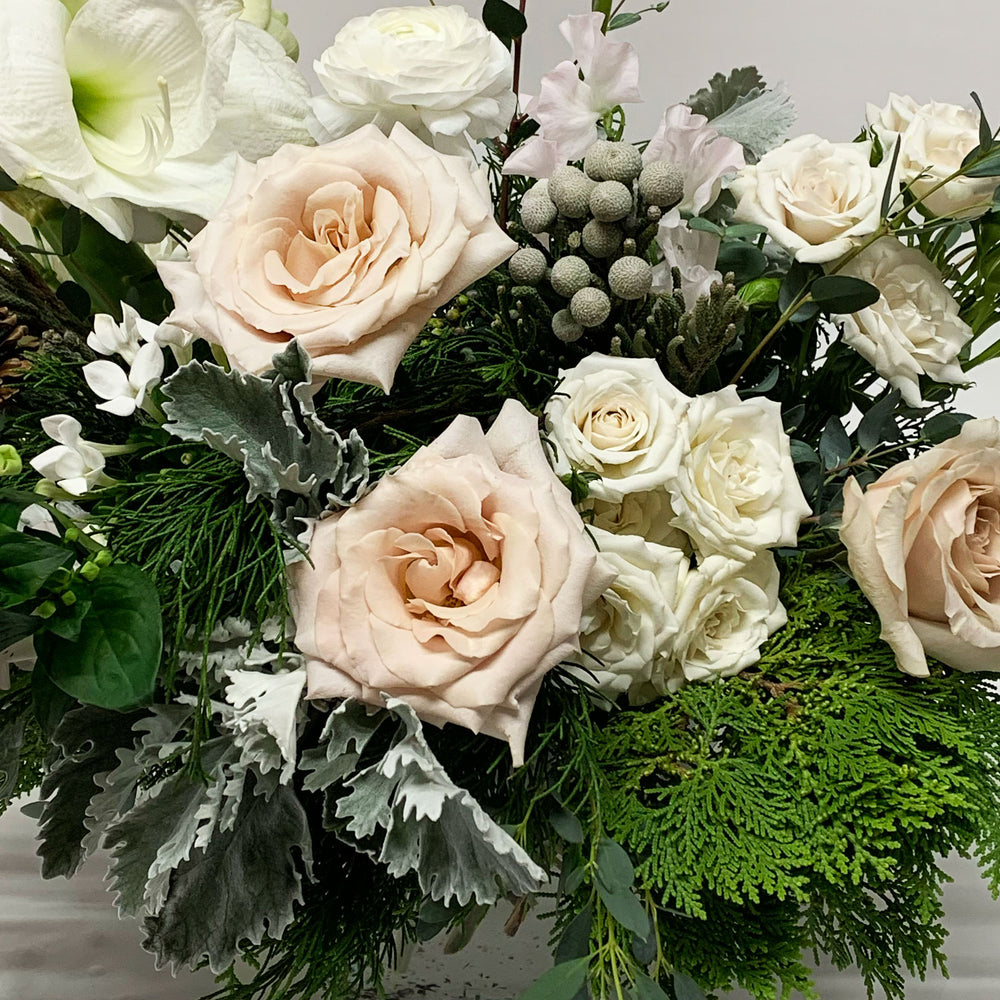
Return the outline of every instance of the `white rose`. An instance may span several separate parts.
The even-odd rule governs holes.
[[[734,217],[738,221],[754,223],[765,226],[773,240],[802,262],[825,263],[841,257],[853,247],[855,238],[870,235],[880,224],[881,199],[887,182],[889,166],[887,161],[874,168],[869,163],[871,142],[832,143],[812,133],[789,141],[765,154],[756,165],[745,167],[729,186],[738,202]]]
[[[669,493],[662,489],[628,494],[619,501],[611,501],[588,497],[583,506],[585,518],[596,528],[617,534],[637,535],[651,542],[691,552],[687,535],[672,525],[675,515],[670,503]]]
[[[880,375],[899,391],[907,405],[918,406],[921,402],[919,376],[926,375],[937,381],[956,384],[965,383],[967,379],[957,359],[962,348],[974,336],[971,328],[960,319],[958,305],[943,281],[937,269],[919,250],[905,246],[890,236],[875,242],[838,272],[867,281],[879,289],[881,297],[875,304],[855,314],[836,317],[843,325],[844,341],[866,359]]]
[[[761,398],[741,401],[735,387],[728,386],[718,391],[694,398],[683,421],[688,443],[675,480],[670,487],[675,515],[673,524],[689,535],[699,556],[720,553],[745,562],[770,546],[795,546],[799,524],[810,512],[793,467],[788,436],[783,429],[779,402]]]
[[[701,565],[687,574],[675,612],[682,626],[672,642],[672,658],[689,681],[705,680],[734,675],[759,661],[761,644],[787,621],[787,615],[778,598],[780,577],[773,555],[763,552],[747,565],[719,556],[711,556]],[[665,690],[653,676],[653,688],[661,695]]]
[[[964,159],[979,143],[979,112],[953,104],[933,102],[919,106],[912,98],[892,93],[883,109],[871,104],[867,105],[867,120],[882,142],[886,159],[890,159],[898,138],[900,145],[897,174],[900,182],[912,184],[912,191],[931,215],[958,218],[979,216],[989,209],[998,182],[996,178],[956,177],[928,195],[930,190],[960,167]]]
[[[655,360],[623,358],[592,354],[572,369],[559,371],[561,382],[545,409],[546,425],[557,452],[555,468],[562,475],[573,467],[598,474],[601,478],[589,484],[592,497],[618,502],[627,494],[662,488],[676,476],[684,445],[678,422],[690,400],[666,380]]]
[[[655,673],[661,686],[674,690],[684,681],[678,669],[672,671],[664,657],[668,642],[679,628],[673,609],[679,597],[681,582],[687,571],[688,558],[682,551],[648,542],[635,535],[618,535],[592,527],[591,532],[601,552],[602,562],[616,573],[615,579],[597,601],[584,611],[581,621],[580,645],[583,653],[572,658],[597,678],[597,689],[610,698],[650,684]]]
[[[387,133],[396,121],[442,152],[467,152],[466,134],[473,139],[496,136],[506,129],[515,108],[512,55],[498,39],[460,6],[412,6],[389,8],[349,20],[314,66],[318,77],[327,94],[313,101],[317,141],[325,142],[351,133],[364,124],[373,123]]]

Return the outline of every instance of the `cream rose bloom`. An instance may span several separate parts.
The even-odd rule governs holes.
[[[690,552],[689,540],[684,533],[672,525],[675,515],[670,502],[670,497],[664,488],[650,491],[626,494],[620,501],[607,501],[590,496],[583,502],[582,509],[584,518],[596,528],[617,534],[637,535],[648,541]]]
[[[423,720],[438,724],[450,722],[509,741],[515,765],[522,763],[529,717],[544,674],[578,649],[582,614],[612,582],[565,489],[549,468],[539,438],[536,420],[518,403],[508,400],[488,434],[470,417],[459,417],[430,445],[419,450],[399,471],[382,479],[357,505],[316,525],[306,561],[291,566],[289,593],[296,626],[296,643],[307,659],[309,698],[357,697],[381,705],[384,695],[405,699]]]
[[[342,137],[369,122],[388,132],[397,120],[438,150],[455,153],[469,150],[465,136],[475,139],[492,137],[505,132],[515,108],[512,55],[500,40],[461,6],[422,6],[387,7],[370,15],[349,20],[313,67],[327,95],[313,99],[316,138],[321,141]]]
[[[795,546],[800,523],[810,512],[793,467],[788,436],[783,429],[779,402],[761,398],[741,400],[735,387],[730,387],[694,398],[682,423],[686,444],[676,478],[669,486],[675,516],[672,523],[690,536],[698,555],[723,554],[744,562],[772,546]]]
[[[898,139],[900,146],[897,174],[900,181],[912,184],[912,190],[931,215],[960,218],[980,216],[989,209],[998,182],[997,178],[956,177],[934,191],[929,191],[960,167],[964,159],[979,143],[979,111],[952,104],[936,102],[919,105],[910,97],[892,93],[883,109],[871,104],[867,105],[867,121],[878,135],[888,160]]]
[[[928,655],[958,670],[1000,671],[1000,421],[990,418],[966,422],[957,436],[891,468],[863,493],[854,478],[845,483],[842,534],[852,573],[881,619],[883,639],[893,648],[901,671],[917,676],[928,676]]]
[[[756,165],[746,166],[731,183],[729,188],[738,201],[734,216],[736,220],[765,226],[771,238],[801,262],[824,263],[836,260],[851,249],[856,238],[872,234],[879,226],[882,195],[887,182],[889,166],[887,162],[873,168],[869,164],[871,142],[832,143],[811,133],[789,141],[765,154]]]
[[[320,147],[287,146],[255,165],[241,163],[234,187],[220,213],[190,242],[190,262],[160,261],[157,267],[176,304],[168,321],[220,345],[236,368],[257,373],[270,369],[272,357],[294,336],[312,358],[315,378],[340,378],[375,384],[388,391],[401,357],[436,308],[506,259],[517,247],[495,223],[485,178],[464,159],[436,153],[399,124],[388,137],[370,124],[342,140]]]
[[[582,654],[573,658],[590,673],[585,675],[604,694],[613,699],[624,692],[640,692],[658,675],[658,682],[674,690],[684,681],[682,673],[667,669],[666,652],[670,639],[678,632],[679,623],[674,612],[689,559],[683,551],[649,542],[636,535],[618,535],[592,527],[591,533],[601,552],[601,560],[615,572],[615,578],[604,593],[585,611],[581,624],[580,642]]]
[[[764,552],[747,564],[719,555],[710,556],[694,569],[681,563],[678,590],[672,609],[681,627],[667,644],[664,657],[659,661],[648,682],[636,685],[629,697],[638,704],[663,696],[687,681],[710,681],[737,674],[759,660],[761,644],[787,622],[787,614],[778,597],[780,577],[773,555]]]
[[[677,474],[684,444],[679,428],[679,421],[690,400],[666,380],[654,359],[633,359],[591,354],[572,369],[559,371],[560,383],[545,409],[546,425],[557,452],[554,468],[562,475],[573,467],[598,474],[601,478],[590,483],[591,495],[601,500],[619,501],[627,494],[661,488]]]
[[[900,391],[903,400],[910,406],[919,406],[921,402],[919,376],[926,375],[939,382],[960,384],[968,381],[957,359],[962,348],[974,336],[971,328],[959,318],[959,308],[936,268],[919,250],[905,246],[894,238],[888,237],[873,243],[837,273],[865,280],[880,290],[881,297],[875,304],[855,314],[835,317],[843,326],[844,341],[866,359],[879,374]]]

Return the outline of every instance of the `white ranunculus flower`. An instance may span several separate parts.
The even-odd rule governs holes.
[[[596,677],[598,690],[610,698],[650,684],[655,673],[659,684],[674,691],[684,680],[679,670],[671,671],[664,658],[668,642],[677,632],[679,624],[674,612],[688,564],[688,557],[682,551],[648,542],[635,535],[615,534],[592,527],[591,533],[600,550],[603,563],[615,571],[615,578],[606,591],[582,614],[580,643],[583,656],[574,654],[573,659]]]
[[[907,405],[919,406],[921,402],[919,376],[926,375],[939,382],[959,384],[969,381],[957,359],[962,348],[973,336],[972,330],[959,316],[959,308],[936,268],[919,250],[904,245],[894,238],[888,237],[873,243],[837,273],[865,280],[879,289],[881,296],[876,303],[855,314],[835,317],[843,326],[844,341],[866,359],[880,375],[899,391]]]
[[[717,555],[710,557],[686,575],[675,612],[681,627],[672,642],[671,657],[688,681],[708,680],[735,675],[758,661],[762,643],[787,621],[787,615],[778,598],[780,577],[773,555],[762,553],[748,564]],[[662,686],[653,675],[653,687],[658,695],[670,689]]]
[[[210,216],[223,200],[233,177],[235,153],[269,152],[293,138],[306,142],[308,135],[301,122],[307,108],[308,89],[300,73],[275,40],[249,22],[236,20],[244,9],[240,0],[88,0],[64,4],[58,0],[34,0],[27,6],[5,0],[0,5],[0,36],[4,41],[4,57],[0,62],[0,82],[6,95],[0,113],[0,165],[18,182],[81,208],[117,236],[130,240],[151,211],[190,221]]]
[[[592,354],[572,369],[559,371],[561,381],[545,409],[546,425],[556,449],[555,469],[560,475],[574,468],[599,474],[601,478],[590,483],[591,496],[617,502],[629,493],[660,489],[673,480],[680,465],[684,441],[678,424],[690,400],[666,380],[654,359],[634,359]]]
[[[889,160],[898,139],[900,146],[897,173],[900,182],[911,183],[915,197],[922,198],[925,210],[933,216],[961,218],[980,216],[989,209],[998,183],[998,178],[956,177],[934,191],[929,191],[959,168],[966,155],[978,145],[980,112],[957,105],[937,102],[919,105],[910,97],[892,93],[883,109],[871,103],[867,107],[867,120],[878,136]]]
[[[877,167],[870,167],[871,142],[832,143],[811,133],[789,141],[765,154],[757,164],[745,167],[729,186],[738,202],[734,217],[738,221],[755,223],[766,227],[771,238],[801,262],[824,263],[836,260],[851,249],[857,238],[872,234],[880,224],[881,199],[888,179],[889,162],[885,161]]]
[[[741,400],[735,387],[731,386],[694,398],[682,422],[687,441],[677,475],[669,486],[676,515],[673,524],[688,534],[699,556],[722,554],[745,562],[772,546],[795,546],[800,522],[810,513],[793,467],[788,437],[783,428],[779,402],[763,398]]]
[[[493,137],[505,131],[515,107],[512,56],[500,40],[460,6],[398,6],[349,20],[314,66],[326,94],[313,100],[315,138],[322,142],[340,138],[371,122],[388,135],[396,121],[441,152],[456,153],[469,150],[466,135],[473,139]]]
[[[42,430],[58,443],[29,461],[31,465],[44,479],[52,482],[73,496],[83,496],[94,486],[104,484],[110,481],[104,474],[105,456],[92,444],[81,438],[81,425],[75,418],[61,413],[41,419]]]

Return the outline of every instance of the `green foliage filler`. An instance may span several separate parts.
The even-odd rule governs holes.
[[[598,759],[606,773],[602,809],[607,830],[635,859],[639,881],[657,907],[660,943],[666,959],[712,989],[738,982],[762,1000],[811,989],[802,954],[816,948],[842,967],[857,964],[871,996],[877,983],[890,998],[903,998],[902,966],[919,975],[931,965],[944,969],[940,857],[951,851],[978,854],[995,893],[1000,882],[1000,700],[988,680],[934,666],[929,680],[901,674],[890,649],[880,641],[877,618],[859,591],[835,569],[817,571],[801,563],[786,568],[783,596],[790,622],[767,643],[759,666],[721,684],[694,684],[650,708],[620,712],[596,734]]]

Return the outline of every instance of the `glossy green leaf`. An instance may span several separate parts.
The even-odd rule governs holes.
[[[573,919],[566,927],[555,950],[555,961],[557,965],[588,956],[590,951],[590,939],[593,921],[593,908],[588,904]]]
[[[860,279],[844,275],[828,275],[816,279],[809,288],[812,299],[826,312],[840,314],[855,313],[876,303],[881,296],[879,289],[870,283]]]
[[[781,279],[773,277],[758,278],[743,285],[738,292],[739,298],[748,305],[769,305],[778,301],[781,284]]]
[[[670,1000],[665,991],[655,982],[649,977],[643,974],[639,974],[636,980],[635,987],[635,992],[636,1000]]]
[[[69,280],[61,283],[56,291],[56,295],[69,309],[77,318],[85,319],[90,316],[92,308],[90,295],[84,287],[74,281]]]
[[[572,1000],[586,981],[590,960],[589,956],[556,965],[520,994],[518,1000]]]
[[[838,417],[831,416],[821,434],[819,445],[819,454],[827,470],[836,467],[849,458],[852,452],[852,448],[849,438]]]
[[[39,633],[35,644],[38,657],[53,682],[68,694],[84,703],[108,709],[120,710],[143,702],[153,694],[162,648],[162,626],[157,592],[150,578],[136,568],[125,565],[114,565],[105,569],[85,593],[93,605],[81,625],[78,640],[71,641],[49,632]]]
[[[641,14],[634,12],[622,12],[612,17],[608,25],[608,31],[615,30],[627,27],[639,22],[641,19]]]
[[[34,633],[42,623],[42,619],[34,616],[8,610],[0,609],[0,650],[4,650]]]
[[[742,242],[726,242],[720,246],[716,267],[723,274],[733,272],[737,284],[742,284],[760,277],[767,270],[768,262],[763,252],[754,245]]]
[[[62,220],[60,245],[62,255],[72,254],[78,249],[82,233],[82,214],[79,208],[75,206],[68,206]]]
[[[34,597],[57,570],[70,564],[73,559],[73,552],[59,545],[25,534],[0,523],[0,607],[11,607]]]
[[[482,12],[482,19],[485,26],[509,47],[513,40],[521,37],[527,29],[527,22],[525,17],[518,8],[503,0],[485,0]]]

